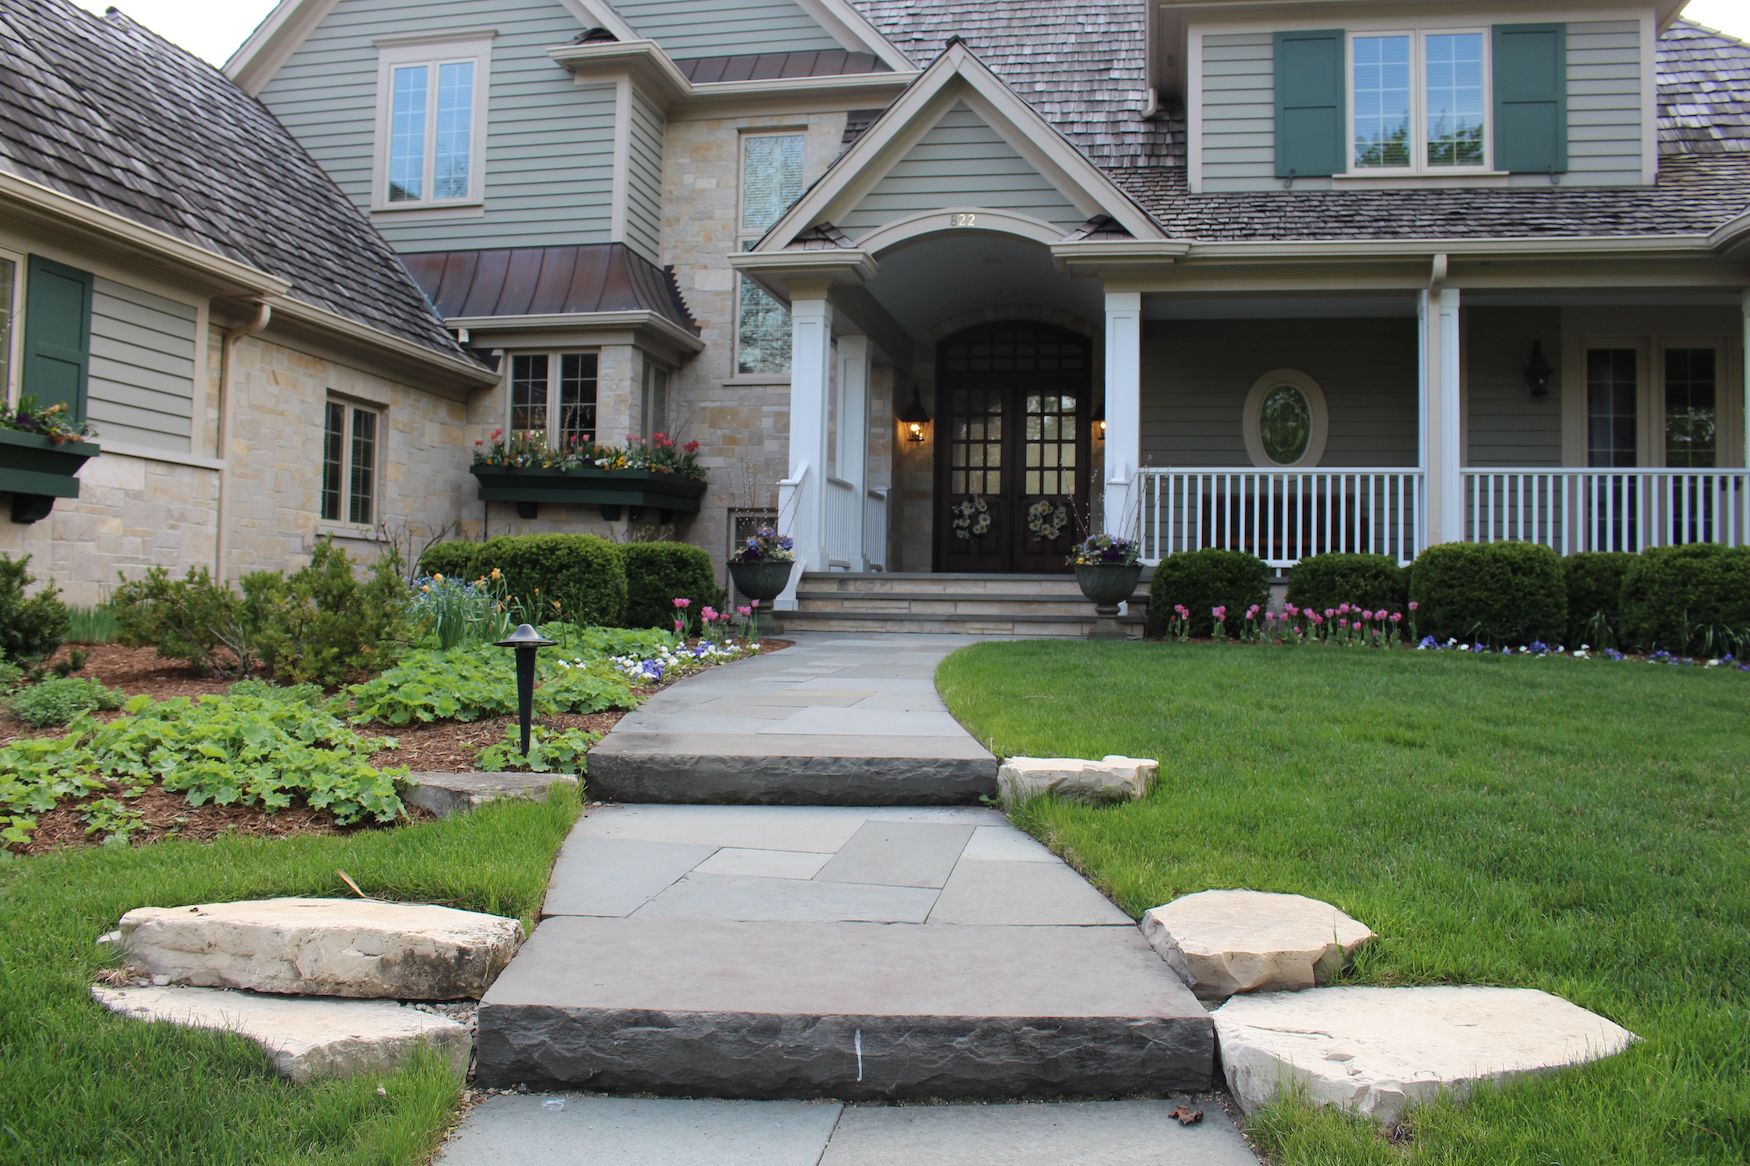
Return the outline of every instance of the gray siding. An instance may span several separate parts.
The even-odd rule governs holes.
[[[578,20],[557,0],[527,0],[499,7],[459,0],[342,0],[261,92],[261,98],[360,207],[370,206],[377,100],[378,55],[372,40],[383,36],[492,29],[488,125],[486,129],[485,212],[438,218],[384,212],[372,217],[391,244],[406,251],[595,243],[609,240],[613,175],[614,87],[578,85],[546,56],[548,49],[572,41],[580,31]]]
[[[1559,371],[1546,397],[1532,398],[1523,375],[1535,340],[1541,340],[1546,358],[1554,365],[1562,357],[1562,322],[1559,308],[1475,308],[1465,311],[1464,397],[1467,437],[1464,465],[1480,467],[1558,467],[1562,462],[1561,384]]]
[[[1067,232],[1081,225],[1088,217],[976,113],[962,103],[951,109],[838,225],[856,239],[885,224],[915,213],[951,207],[974,207],[1017,212],[1052,223]]]
[[[658,41],[670,55],[678,59],[771,52],[834,50],[843,47],[793,0],[615,0],[613,7],[641,36]]]
[[[662,210],[663,157],[665,124],[664,116],[634,88],[631,99],[630,145],[626,219],[626,242],[653,263],[661,263],[660,245]]]
[[[1203,118],[1203,188],[1213,192],[1275,188],[1274,121],[1274,62],[1273,35],[1267,32],[1212,35],[1204,38],[1202,86]],[[1329,180],[1303,180],[1295,185],[1302,190]]]
[[[175,452],[191,452],[197,317],[196,308],[103,278],[95,279],[93,293],[88,411],[100,438]]]
[[[1153,466],[1248,466],[1242,414],[1248,392],[1258,377],[1276,368],[1295,368],[1317,381],[1326,398],[1330,424],[1323,466],[1414,466],[1418,461],[1417,343],[1414,319],[1306,319],[1146,321],[1142,347],[1141,421],[1143,462]]]
[[[1634,21],[1571,22],[1567,27],[1569,166],[1563,185],[1583,186],[1641,184],[1641,46],[1639,24]],[[1203,112],[1203,189],[1213,192],[1280,189],[1274,163],[1274,59],[1272,34],[1263,32],[1210,35],[1204,38],[1201,92]],[[1327,178],[1297,180],[1295,190],[1330,189],[1334,184]],[[1537,186],[1548,182],[1544,175],[1513,175],[1511,185]]]

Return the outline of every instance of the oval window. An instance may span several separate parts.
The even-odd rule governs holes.
[[[1306,456],[1312,435],[1312,410],[1306,394],[1291,384],[1278,384],[1268,391],[1261,404],[1258,420],[1260,442],[1267,457],[1278,465],[1296,465]]]

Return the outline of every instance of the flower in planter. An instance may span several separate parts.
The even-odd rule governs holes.
[[[9,410],[0,399],[0,429],[39,434],[57,445],[94,436],[94,431],[88,421],[72,422],[67,415],[68,408],[65,402],[43,407],[33,395],[23,394],[14,409]]]
[[[789,535],[782,535],[773,527],[763,526],[745,540],[732,557],[732,561],[742,563],[765,562],[787,562],[793,560],[794,541]]]
[[[1140,555],[1139,543],[1109,534],[1096,534],[1082,541],[1071,554],[1070,561],[1075,566],[1110,565],[1130,566],[1137,563]]]

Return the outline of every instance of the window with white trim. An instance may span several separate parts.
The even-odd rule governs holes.
[[[592,444],[597,440],[598,353],[592,352],[513,353],[509,359],[510,432],[517,434],[543,434],[552,448]]]
[[[1489,35],[1483,30],[1354,33],[1349,40],[1350,173],[1448,173],[1489,169]]]
[[[376,498],[382,427],[382,412],[377,408],[357,402],[331,397],[325,407],[320,515],[323,521],[370,527],[376,520]]]
[[[379,140],[373,205],[380,210],[476,203],[482,198],[484,133],[490,41],[481,37],[457,41],[386,46],[380,50],[378,102]]]
[[[803,192],[806,137],[801,132],[748,133],[741,137],[740,204],[737,239],[741,250],[749,250]],[[788,374],[790,369],[791,330],[789,312],[753,280],[738,275],[737,327],[736,331],[737,371],[739,375]]]
[[[1328,439],[1329,419],[1325,396],[1315,380],[1297,369],[1276,369],[1257,379],[1248,393],[1243,412],[1243,438],[1253,465],[1265,468],[1318,466],[1323,456]]]
[[[13,390],[14,347],[17,330],[19,289],[20,258],[7,253],[0,253],[0,405],[12,401]]]
[[[641,422],[644,434],[649,435],[668,431],[668,402],[670,370],[665,366],[646,359],[643,368],[643,382],[641,392]]]

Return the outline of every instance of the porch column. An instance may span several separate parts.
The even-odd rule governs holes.
[[[867,571],[866,546],[866,513],[869,422],[868,412],[870,357],[868,337],[859,334],[841,336],[838,343],[839,416],[837,426],[837,456],[838,476],[853,487],[852,570]]]
[[[791,300],[792,350],[788,459],[788,477],[779,485],[780,529],[794,539],[796,557],[804,571],[824,571],[827,555],[825,494],[828,463],[828,392],[830,380],[832,310],[823,290],[806,295],[796,293]],[[777,603],[781,609],[793,609],[800,571],[792,574],[791,585]]]
[[[1465,538],[1461,468],[1460,425],[1461,351],[1459,328],[1460,293],[1457,289],[1441,288],[1422,292],[1418,298],[1420,409],[1420,460],[1424,475],[1425,520],[1422,535],[1423,545],[1461,541]]]
[[[1741,451],[1743,456],[1740,466],[1750,467],[1750,289],[1741,294],[1742,332],[1741,354],[1743,361],[1741,421],[1744,441]]]
[[[1104,388],[1106,431],[1104,443],[1104,494],[1100,529],[1105,533],[1134,536],[1130,511],[1132,483],[1140,464],[1140,378],[1141,294],[1109,292],[1105,294],[1105,373]]]

